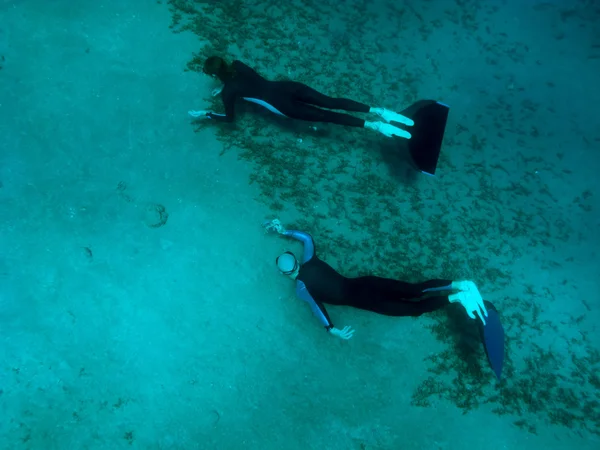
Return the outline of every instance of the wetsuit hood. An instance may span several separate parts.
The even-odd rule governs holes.
[[[292,276],[296,272],[297,272],[300,266],[299,263],[295,257],[291,252],[285,252],[276,259],[276,264],[281,273],[285,275]]]
[[[203,68],[204,73],[211,76],[215,76],[224,82],[232,78],[234,72],[232,66],[227,63],[224,59],[218,56],[210,56],[205,62]]]

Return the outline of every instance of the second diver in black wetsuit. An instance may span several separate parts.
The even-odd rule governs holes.
[[[235,102],[240,99],[260,105],[276,114],[290,118],[315,122],[325,122],[354,127],[368,128],[379,132],[388,137],[395,136],[408,139],[412,137],[408,131],[388,123],[392,121],[409,127],[414,125],[413,120],[395,112],[382,108],[374,108],[350,99],[329,97],[301,83],[292,81],[269,81],[245,64],[237,60],[228,65],[221,57],[213,56],[207,59],[203,69],[204,73],[220,80],[223,84],[222,88],[213,91],[213,95],[221,94],[225,109],[225,114],[218,114],[207,110],[189,111],[189,115],[195,118],[208,118],[232,123],[235,115]],[[375,114],[384,120],[371,122],[344,113],[329,111],[332,109]]]
[[[373,276],[366,276],[355,278],[347,278],[341,275],[326,263],[317,257],[313,240],[309,234],[301,231],[285,230],[279,221],[277,219],[264,223],[266,229],[300,241],[304,245],[303,256],[300,263],[291,252],[282,253],[276,260],[279,271],[295,280],[297,296],[309,304],[313,312],[328,332],[342,339],[350,339],[355,331],[348,327],[341,329],[335,328],[329,317],[324,305],[328,304],[349,306],[390,316],[417,316],[440,309],[451,303],[460,303],[472,319],[480,319],[483,326],[488,315],[486,307],[496,310],[491,303],[483,300],[475,284],[471,281],[432,280],[416,284]],[[444,290],[450,294],[441,294]]]

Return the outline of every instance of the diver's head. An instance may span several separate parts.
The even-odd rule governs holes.
[[[233,68],[222,58],[218,56],[212,56],[207,58],[204,64],[203,68],[203,72],[208,75],[214,78],[218,78],[220,81],[224,82],[232,78],[233,74]]]
[[[290,277],[294,279],[297,277],[300,267],[300,265],[293,254],[290,252],[285,252],[279,256],[276,260],[276,264],[278,268],[281,273]]]

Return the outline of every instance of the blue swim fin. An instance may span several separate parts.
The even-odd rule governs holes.
[[[480,334],[489,363],[498,380],[500,380],[503,366],[504,356],[504,343],[505,339],[504,330],[500,321],[500,318],[496,310],[491,303],[486,302],[486,307],[489,315],[486,318],[486,325],[480,324]]]

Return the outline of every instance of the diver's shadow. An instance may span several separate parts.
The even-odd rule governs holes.
[[[457,303],[446,308],[444,312],[446,313],[448,318],[447,323],[448,329],[448,333],[452,341],[451,344],[457,355],[457,358],[465,363],[472,374],[482,375],[483,369],[482,361],[484,361],[485,355],[482,345],[482,341],[477,322],[466,315],[464,309]]]
[[[348,137],[349,132],[353,133],[360,132],[360,130],[354,130],[334,124],[295,120],[280,115],[274,114],[261,106],[252,104],[244,104],[239,110],[240,116],[249,113],[261,120],[267,121],[278,129],[284,135],[296,136],[300,138],[312,137],[318,147],[318,141],[322,139],[325,145],[337,142],[345,142],[347,146],[359,141],[365,147],[363,152],[367,153],[375,151],[379,151],[379,156],[384,163],[391,177],[404,183],[413,184],[423,175],[418,169],[412,159],[405,139],[394,137],[390,138],[378,135],[361,138]]]
[[[295,135],[327,136],[330,134],[326,129],[326,127],[320,127],[316,124],[312,122],[299,120],[294,120],[287,117],[272,113],[263,107],[255,104],[245,104],[239,108],[241,115],[249,114],[261,121],[277,127],[282,134],[282,136],[289,135]]]
[[[390,176],[397,180],[412,184],[416,183],[418,179],[424,176],[418,169],[411,157],[409,149],[405,139],[394,137],[389,138],[383,138],[379,145],[379,149],[381,157],[389,171]]]

